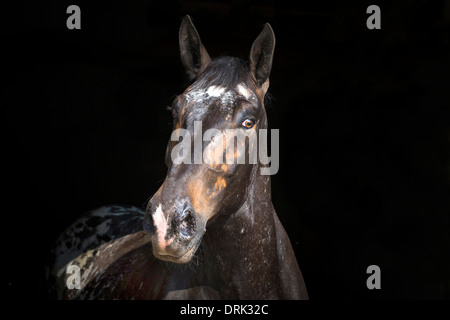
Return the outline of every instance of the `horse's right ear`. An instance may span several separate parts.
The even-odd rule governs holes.
[[[179,41],[180,49],[181,61],[190,79],[194,79],[198,74],[206,65],[211,60],[208,54],[201,41],[197,31],[192,22],[191,18],[187,14],[183,19],[180,27],[179,34]]]

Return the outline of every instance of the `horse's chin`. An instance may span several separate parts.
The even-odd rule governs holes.
[[[177,256],[175,256],[167,254],[160,254],[154,250],[153,251],[154,256],[158,259],[164,261],[172,262],[173,263],[184,264],[190,262],[197,250],[201,243],[203,234],[201,235],[196,237],[191,241],[187,247],[186,251],[184,251],[181,255]]]

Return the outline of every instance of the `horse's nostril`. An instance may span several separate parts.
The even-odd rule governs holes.
[[[183,210],[182,214],[180,216],[180,220],[185,220],[183,219],[189,218],[189,216],[193,215],[193,209],[189,208],[185,208],[187,209]]]
[[[194,210],[191,208],[187,208],[185,209],[184,209],[179,218],[179,231],[180,237],[185,238],[183,239],[189,240],[195,235],[196,223],[196,218]]]

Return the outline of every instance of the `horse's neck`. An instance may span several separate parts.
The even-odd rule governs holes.
[[[277,260],[277,234],[274,218],[275,214],[270,197],[270,177],[258,175],[247,191],[247,198],[243,205],[235,212],[226,216],[221,221],[217,221],[208,233],[207,242],[208,251],[220,272],[225,288],[225,294],[238,298],[248,298],[257,296],[262,293],[267,294],[267,298],[273,297],[273,286],[275,282],[275,275]]]

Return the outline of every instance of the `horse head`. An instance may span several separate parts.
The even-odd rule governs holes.
[[[264,104],[264,98],[269,86],[269,80],[275,43],[275,37],[270,25],[266,24],[252,45],[248,62],[232,57],[210,58],[190,18],[186,16],[183,20],[179,32],[179,41],[182,64],[193,82],[186,90],[175,98],[170,109],[174,117],[173,132],[166,151],[167,176],[161,186],[148,203],[144,221],[144,229],[150,234],[154,254],[158,259],[179,263],[188,263],[196,252],[201,242],[207,226],[219,217],[235,211],[244,203],[247,196],[247,187],[251,182],[259,165],[253,158],[258,130],[267,129],[267,119]]]

